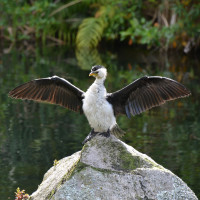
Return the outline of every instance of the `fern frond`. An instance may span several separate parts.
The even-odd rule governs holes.
[[[89,48],[96,47],[101,39],[102,37],[103,32],[106,26],[106,23],[103,17],[96,18],[92,17],[90,18],[84,19],[80,26],[79,27],[78,33],[76,39],[76,44],[78,49],[83,48]]]

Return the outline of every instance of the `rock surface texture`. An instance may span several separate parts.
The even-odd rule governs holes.
[[[48,199],[57,200],[198,200],[192,190],[179,178],[171,172],[159,165],[148,156],[137,151],[113,136],[108,138],[100,136],[96,136],[83,147],[82,151],[76,153],[59,161],[57,165],[52,167],[45,175],[43,181],[36,192],[31,195],[31,199],[38,200]]]

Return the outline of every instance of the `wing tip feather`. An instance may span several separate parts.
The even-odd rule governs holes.
[[[53,76],[53,77],[44,78],[40,79],[35,79],[31,81],[18,86],[9,92],[8,93],[8,97],[15,99],[29,100],[33,100],[37,102],[46,102],[52,104],[56,104],[72,110],[76,112],[78,111],[82,112],[82,100],[84,92],[69,82],[64,79],[57,76]],[[65,97],[63,100],[63,93]],[[70,102],[69,98],[71,98]]]

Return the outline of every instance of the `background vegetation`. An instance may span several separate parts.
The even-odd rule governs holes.
[[[39,40],[45,43],[48,39],[60,45],[63,44],[69,44],[76,45],[79,50],[85,48],[93,48],[98,46],[99,42],[103,40],[110,41],[124,41],[131,45],[139,44],[144,45],[148,48],[156,47],[157,48],[167,50],[170,48],[179,49],[189,52],[193,48],[199,48],[200,42],[200,5],[199,0],[149,0],[145,1],[141,0],[87,0],[62,1],[58,0],[45,0],[41,1],[31,0],[27,1],[19,0],[0,0],[0,11],[1,15],[0,26],[1,38],[5,41],[7,40],[12,43],[24,41],[31,42],[35,42]]]

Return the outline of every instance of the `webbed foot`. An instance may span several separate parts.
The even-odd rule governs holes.
[[[107,132],[102,132],[98,134],[105,137],[110,137],[110,131],[109,128]]]
[[[82,143],[83,145],[87,142],[89,141],[99,133],[97,132],[95,132],[93,128],[87,137],[86,137]]]

